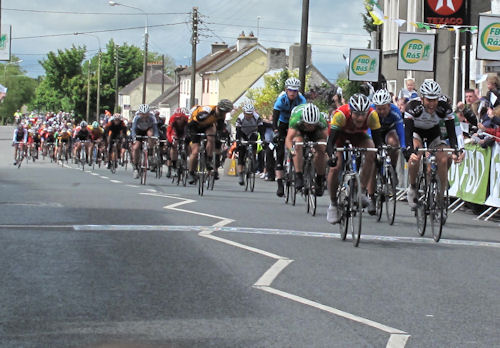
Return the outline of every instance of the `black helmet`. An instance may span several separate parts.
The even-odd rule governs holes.
[[[233,107],[233,103],[230,100],[226,99],[221,99],[217,105],[218,109],[222,112],[226,112],[225,113],[232,111]]]

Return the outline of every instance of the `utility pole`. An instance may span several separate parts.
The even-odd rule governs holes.
[[[191,69],[192,67],[191,75],[191,79],[190,100],[190,107],[193,107],[195,103],[195,92],[196,70],[196,47],[198,39],[198,8],[193,6],[192,25],[193,25],[192,30],[192,62]]]
[[[309,0],[302,0],[302,13],[301,36],[301,53],[299,71],[299,79],[301,82],[301,86],[300,90],[303,95],[305,90],[306,77],[307,55],[307,50],[308,24],[309,4]]]
[[[88,69],[87,80],[87,96],[86,113],[86,120],[87,124],[89,122],[90,104],[90,59],[88,62],[88,66],[87,71]]]
[[[100,111],[100,87],[101,81],[100,77],[101,69],[101,50],[99,47],[98,58],[98,62],[97,81],[97,106],[96,108],[97,112],[96,117],[96,121],[100,122],[99,121]]]
[[[120,111],[119,108],[119,90],[118,92],[119,86],[118,82],[119,80],[119,57],[118,53],[119,45],[115,45],[115,94],[115,105],[114,112],[116,113]]]
[[[164,79],[165,71],[164,73],[165,69],[165,57],[166,56],[162,55],[162,71],[161,69],[162,73],[162,79],[161,94],[165,93],[164,92]]]
[[[148,46],[148,36],[147,27],[146,27],[144,36],[145,42],[144,57],[143,76],[143,89],[142,104],[146,104],[146,98],[147,78],[147,66]]]
[[[465,34],[465,68],[464,75],[465,85],[463,86],[463,90],[468,89],[469,89],[470,85],[470,57],[471,39],[471,35],[470,31],[466,31]],[[471,5],[470,0],[466,0],[465,2],[466,16],[466,25],[471,25]],[[464,97],[465,93],[464,91],[463,95]]]

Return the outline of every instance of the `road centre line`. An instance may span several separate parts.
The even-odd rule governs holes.
[[[122,183],[122,181],[116,180],[111,179],[110,182],[115,183],[119,183],[117,184]]]

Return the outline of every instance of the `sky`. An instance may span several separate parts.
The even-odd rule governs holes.
[[[118,44],[125,43],[143,48],[144,42],[144,29],[147,19],[149,35],[149,50],[171,56],[177,65],[191,65],[191,32],[190,13],[196,5],[200,16],[200,41],[196,51],[198,59],[210,53],[211,43],[223,41],[230,45],[234,45],[239,34],[243,31],[248,35],[252,30],[262,45],[267,48],[275,47],[288,49],[291,44],[300,42],[302,0],[206,0],[202,1],[184,0],[121,0],[116,2],[139,9],[122,6],[110,6],[107,0],[16,0],[2,0],[1,19],[2,26],[12,24],[12,54],[22,60],[21,67],[32,77],[44,75],[45,71],[38,62],[46,57],[48,52],[67,49],[73,45],[87,47],[89,56],[93,56],[112,39]],[[310,0],[308,42],[312,48],[312,62],[332,83],[346,66],[343,54],[348,55],[349,48],[367,48],[369,36],[362,27],[363,0]],[[91,33],[86,35],[73,33]]]

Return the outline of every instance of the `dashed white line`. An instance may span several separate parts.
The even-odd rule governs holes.
[[[114,179],[110,180],[110,182],[120,184],[122,183],[122,181],[116,180],[112,180]]]

